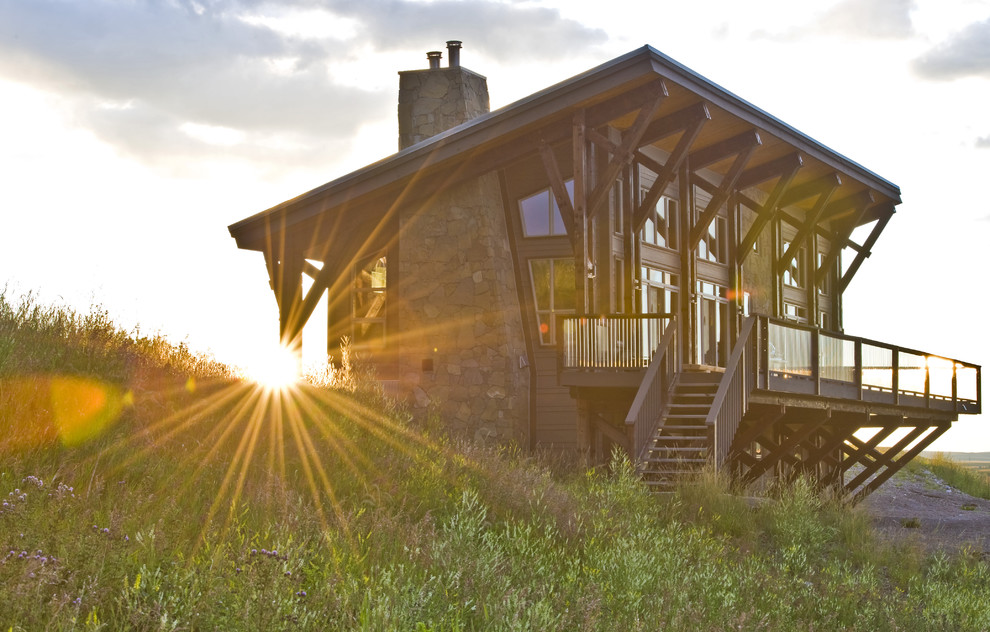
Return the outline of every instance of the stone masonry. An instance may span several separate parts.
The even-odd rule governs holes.
[[[528,439],[529,409],[529,370],[519,366],[526,352],[518,295],[497,176],[490,174],[454,186],[416,208],[405,209],[400,216],[399,265],[400,388],[420,415],[435,411],[451,430],[478,441],[503,443],[515,440],[524,445]]]
[[[399,136],[399,150],[406,148],[489,111],[489,97],[486,78],[465,68],[457,67],[407,71],[399,72],[400,82],[398,102]]]

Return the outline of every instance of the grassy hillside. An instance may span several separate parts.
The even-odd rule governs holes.
[[[269,392],[232,378],[223,368],[156,339],[138,339],[116,330],[104,314],[82,316],[25,302],[14,304],[0,293],[0,592],[0,629],[299,630],[984,630],[990,628],[990,570],[987,563],[967,554],[926,556],[916,550],[881,544],[872,537],[865,515],[838,507],[800,481],[752,507],[712,477],[671,496],[650,496],[636,481],[626,460],[616,457],[610,469],[589,470],[564,460],[461,444],[441,433],[439,420],[420,425],[372,391],[300,387],[290,392]]]

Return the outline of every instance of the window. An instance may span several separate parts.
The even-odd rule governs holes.
[[[800,247],[795,256],[789,263],[783,272],[783,283],[788,286],[797,288],[801,288],[805,286],[805,267],[804,263],[805,255],[805,247]],[[785,240],[781,251],[784,255],[790,246],[790,242]]]
[[[707,231],[700,239],[698,245],[698,258],[716,263],[724,264],[728,264],[727,233],[727,221],[725,217],[721,216],[716,216],[709,225]]]
[[[831,287],[831,279],[832,275],[828,272],[826,272],[821,283],[818,288],[819,295],[829,295]],[[819,252],[818,255],[817,269],[821,269],[824,263],[826,257],[826,253]]]
[[[646,243],[666,248],[677,249],[677,202],[663,195],[658,201],[645,223],[641,233],[641,240]],[[641,198],[645,198],[647,190],[643,189],[641,193]]]
[[[540,344],[545,345],[555,345],[556,314],[575,314],[575,265],[573,259],[534,259],[529,261]]]
[[[703,365],[725,367],[728,356],[728,304],[726,287],[702,281],[697,281],[696,332],[697,336],[696,351],[698,355],[697,362]]]
[[[807,312],[806,308],[791,303],[785,302],[784,305],[784,318],[786,319],[795,321],[801,323],[807,323]]]
[[[612,210],[611,214],[612,230],[615,235],[622,235],[624,231],[623,222],[623,186],[621,180],[617,180],[615,185],[612,190]]]
[[[678,276],[665,271],[646,266],[641,269],[642,276],[640,296],[642,313],[676,313],[677,307],[678,285]]]
[[[520,200],[519,205],[525,237],[564,236],[566,232],[561,212],[552,193],[549,189],[545,189],[535,194]],[[573,180],[568,180],[565,184],[569,196],[573,201]]]
[[[354,283],[352,289],[352,345],[361,348],[383,348],[385,344],[385,310],[387,286],[387,257],[383,254],[363,261],[356,266]]]

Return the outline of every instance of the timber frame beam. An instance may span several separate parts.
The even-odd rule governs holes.
[[[633,214],[632,228],[635,234],[640,231],[668,185],[672,182],[705,123],[711,119],[710,112],[703,102],[670,115],[654,123],[653,136],[662,133],[661,138],[678,131],[683,131],[677,144],[665,164],[661,165],[639,152],[637,156],[641,163],[657,173],[657,177],[643,200],[637,207]]]
[[[755,205],[754,209],[757,213],[757,217],[739,245],[737,252],[737,259],[740,266],[752,251],[754,245],[767,225],[771,224],[778,212],[780,201],[790,186],[792,181],[803,164],[803,160],[799,153],[795,153],[773,162],[780,163],[773,166],[777,173],[769,176],[779,178],[769,197],[763,205]],[[757,174],[751,173],[762,167],[771,168],[768,164],[743,173],[741,177],[743,183],[740,188],[754,185],[762,181],[755,178],[764,176],[765,171]]]
[[[737,181],[755,151],[763,143],[756,128],[691,153],[687,161],[689,167],[694,173],[694,177],[700,179],[696,171],[734,155],[735,160],[717,187],[708,204],[691,231],[688,244],[696,244],[707,231],[722,205],[726,203],[733,191]]]
[[[878,220],[867,240],[863,243],[863,248],[858,254],[845,273],[839,281],[837,290],[839,294],[843,293],[859,268],[865,260],[870,254],[872,249],[883,230],[895,213],[893,205],[887,204],[888,209]]]

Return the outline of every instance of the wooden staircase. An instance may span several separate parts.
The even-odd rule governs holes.
[[[673,491],[681,480],[698,475],[711,458],[714,439],[713,429],[705,424],[719,385],[720,373],[685,371],[678,374],[671,392],[670,403],[661,421],[647,443],[640,466],[641,480],[656,491]]]

